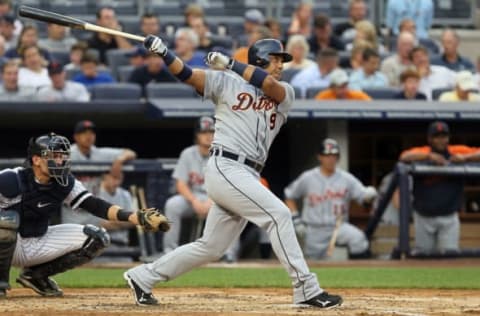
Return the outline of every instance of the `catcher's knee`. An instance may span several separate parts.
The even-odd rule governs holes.
[[[97,256],[102,252],[104,248],[108,247],[110,244],[110,237],[106,230],[102,227],[98,227],[93,225],[86,224],[83,229],[84,234],[88,236],[88,237],[84,244],[83,243],[82,249],[87,257],[93,258]]]

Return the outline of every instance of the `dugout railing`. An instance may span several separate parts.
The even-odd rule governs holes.
[[[123,165],[124,179],[122,187],[128,190],[131,185],[135,185],[138,188],[143,188],[145,195],[147,207],[156,207],[162,209],[165,202],[171,193],[171,174],[177,159],[137,159]],[[161,239],[162,235],[152,233],[138,234],[134,232],[133,245],[112,250],[107,249],[102,255],[113,257],[130,257],[138,260],[142,256],[154,256],[160,251]],[[111,162],[87,162],[73,161],[71,169],[74,176],[99,176],[110,171],[111,166]],[[25,160],[20,158],[12,159],[0,159],[0,169],[13,168],[23,165]],[[61,222],[60,213],[54,216],[52,224],[57,224]]]
[[[480,164],[476,163],[460,164],[452,164],[445,166],[440,166],[422,163],[417,163],[407,164],[399,162],[396,166],[392,177],[384,194],[380,198],[376,208],[365,229],[365,233],[368,239],[371,240],[396,189],[398,188],[400,197],[399,222],[398,244],[393,250],[391,254],[391,259],[418,258],[448,258],[471,257],[480,257],[480,248],[462,249],[458,251],[436,252],[427,253],[414,251],[410,247],[410,223],[412,219],[412,197],[410,188],[411,184],[409,177],[423,176],[427,175],[432,176],[438,176],[468,178],[480,178]]]

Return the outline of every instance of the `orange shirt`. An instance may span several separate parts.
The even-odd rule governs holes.
[[[477,152],[480,150],[480,148],[471,147],[464,145],[448,145],[448,150],[450,154],[469,154]],[[431,152],[431,147],[429,146],[423,146],[421,147],[414,147],[410,149],[403,151],[401,155],[405,153],[421,153],[426,154]]]
[[[234,60],[244,63],[248,64],[248,47],[240,47],[234,52],[233,57]]]
[[[345,100],[360,100],[369,101],[372,99],[367,94],[361,91],[349,90],[347,93]],[[320,100],[333,100],[337,99],[332,89],[328,89],[318,93],[315,97],[315,99]]]

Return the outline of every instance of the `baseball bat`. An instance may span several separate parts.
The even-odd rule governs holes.
[[[336,219],[335,227],[331,237],[327,251],[327,256],[329,257],[333,254],[333,250],[334,250],[338,234],[339,229],[342,222],[343,215],[338,215]]]
[[[139,241],[139,246],[142,258],[148,256],[148,253],[145,240],[145,235],[143,229],[140,225],[136,225],[137,236]],[[132,197],[132,204],[133,204],[132,208],[135,209],[139,209],[139,203],[137,193],[137,188],[134,184],[130,186],[130,190]]]
[[[96,32],[109,34],[115,36],[119,36],[142,42],[145,40],[145,37],[140,36],[116,30],[104,27],[89,23],[83,20],[49,11],[48,11],[23,5],[19,7],[18,12],[19,16],[29,18],[36,20],[60,25],[73,28]]]

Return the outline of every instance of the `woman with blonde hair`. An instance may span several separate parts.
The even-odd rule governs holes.
[[[289,69],[303,69],[315,64],[315,62],[307,58],[310,48],[308,43],[306,39],[303,35],[291,35],[288,40],[286,47],[286,51],[291,55],[293,59],[289,62],[284,64],[283,68],[284,70]]]
[[[369,42],[378,53],[382,54],[386,52],[385,47],[379,42],[376,30],[374,25],[370,21],[366,20],[362,20],[355,24],[355,28],[356,32],[354,42],[347,45],[347,50],[351,51],[358,41],[363,40]]]

